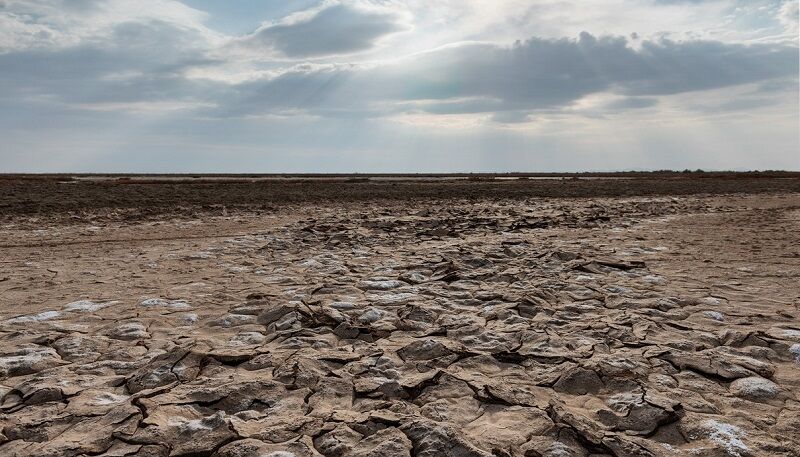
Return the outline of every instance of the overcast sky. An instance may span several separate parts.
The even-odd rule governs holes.
[[[378,172],[545,171],[659,169],[800,169],[800,123],[798,87],[798,0],[134,0],[0,0],[0,172]]]

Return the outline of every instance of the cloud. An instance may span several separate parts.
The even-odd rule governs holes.
[[[697,4],[702,3],[719,2],[721,0],[655,0],[655,3],[660,4],[672,5],[673,4],[680,4],[693,3]]]
[[[303,165],[305,170],[362,169],[357,161],[372,157],[383,165],[427,159],[432,148],[451,151],[440,161],[443,171],[469,150],[474,160],[468,167],[491,169],[498,151],[509,150],[509,167],[524,164],[531,143],[552,151],[556,169],[560,152],[584,149],[586,161],[599,143],[608,142],[607,151],[620,151],[619,163],[625,163],[624,147],[667,151],[667,141],[686,133],[682,147],[694,154],[715,141],[746,159],[748,150],[775,148],[773,164],[796,163],[797,125],[798,41],[783,32],[796,26],[796,2],[763,1],[745,8],[762,22],[728,22],[713,30],[709,24],[728,20],[726,5],[744,4],[739,0],[706,2],[702,5],[656,6],[656,0],[608,0],[609,8],[587,10],[582,3],[542,0],[533,8],[528,0],[469,1],[377,0],[325,1],[318,7],[282,18],[253,18],[270,20],[245,37],[226,36],[206,27],[206,14],[172,0],[25,0],[0,3],[0,127],[6,149],[23,159],[30,150],[45,155],[64,147],[63,158],[89,149],[113,162],[121,156],[147,150],[155,158],[180,149],[185,160],[193,150],[213,147],[216,155],[238,145],[256,157],[263,148],[282,152],[286,164],[293,163],[292,154],[315,150]],[[352,161],[339,163],[336,154],[344,150],[360,151]],[[582,29],[613,31],[609,36],[578,32]],[[382,157],[392,144],[397,163]],[[691,138],[704,138],[706,142],[691,150]],[[390,40],[385,38],[406,29],[414,31]],[[412,144],[419,148],[417,155],[404,153]],[[589,167],[591,162],[575,161],[575,168]],[[630,16],[644,27],[631,29]],[[647,163],[664,165],[654,154]],[[628,6],[638,14],[619,15]],[[637,31],[637,39],[624,38]]]
[[[502,124],[510,124],[525,123],[531,120],[531,116],[529,113],[518,111],[501,111],[493,114],[491,120],[494,122]]]
[[[623,36],[595,36],[585,32],[578,37],[555,39],[535,37],[506,46],[483,42],[464,42],[380,63],[358,64],[335,63],[319,64],[304,63],[258,72],[241,82],[227,82],[187,76],[196,69],[216,69],[236,64],[217,52],[201,28],[147,17],[104,26],[102,34],[64,48],[25,48],[0,55],[0,75],[9,89],[7,97],[48,97],[53,102],[91,108],[92,103],[102,107],[140,107],[139,102],[148,102],[152,106],[198,106],[201,116],[228,117],[265,115],[373,118],[408,113],[424,113],[434,115],[494,113],[496,121],[525,119],[532,112],[573,110],[576,103],[591,94],[610,93],[629,98],[603,107],[608,113],[654,106],[660,96],[796,77],[798,70],[797,45],[773,43],[739,44],[705,40],[636,39],[635,44]],[[328,11],[356,7],[339,3],[325,3],[321,9],[291,17],[281,23],[288,27],[322,27],[318,19]],[[305,33],[315,39],[293,43],[295,52],[323,51],[353,49],[350,42],[322,43],[321,34]],[[389,13],[367,8],[356,16],[362,18]]]
[[[622,111],[654,106],[658,97],[798,76],[797,44],[776,43],[740,44],[709,40],[628,39],[621,36],[597,36],[584,32],[576,38],[530,38],[507,46],[488,42],[462,42],[403,57],[368,63],[289,64],[278,61],[259,62],[269,69],[253,71],[247,62],[224,54],[225,42],[201,26],[202,13],[171,1],[146,0],[161,7],[154,12],[118,13],[115,8],[129,8],[125,2],[93,0],[70,2],[34,0],[21,7],[12,2],[0,16],[29,25],[59,26],[80,40],[52,46],[41,43],[0,53],[0,74],[7,89],[5,98],[34,97],[87,108],[139,106],[138,101],[155,106],[198,106],[201,116],[228,117],[269,115],[368,118],[392,116],[403,113],[424,113],[434,115],[495,113],[495,119],[526,119],[530,113],[574,110],[576,102],[594,94],[615,93],[620,101],[606,105],[604,111]],[[350,52],[371,47],[380,37],[401,29],[407,18],[392,2],[359,2],[326,1],[316,9],[303,11],[264,26],[245,39],[250,45],[273,46],[294,57]],[[231,68],[244,68],[245,77],[212,80],[196,75]],[[53,13],[69,3],[62,16]]]
[[[184,69],[190,66],[208,65],[216,62],[204,58],[201,48],[193,48],[190,44],[197,36],[189,31],[177,30],[169,24],[153,22],[149,23],[126,23],[115,26],[102,44],[90,42],[65,49],[36,49],[0,54],[0,79],[6,87],[13,88],[5,96],[20,99],[31,97],[49,100],[53,103],[87,105],[93,103],[110,103],[152,101],[164,102],[205,98],[211,94],[209,83],[201,80],[189,80],[184,77]],[[152,50],[157,47],[160,51],[154,54]]]
[[[396,8],[387,8],[364,2],[354,2],[328,1],[318,8],[291,15],[278,22],[264,24],[252,34],[237,41],[239,44],[256,51],[275,50],[287,57],[296,58],[303,58],[347,54],[368,50],[375,46],[378,40],[388,35],[408,29],[406,14]]]
[[[605,109],[614,111],[634,109],[642,109],[654,107],[658,104],[658,99],[654,98],[632,97],[625,97],[625,98],[614,100],[604,105]]]
[[[128,2],[85,0],[79,2],[39,1],[13,2],[6,8],[12,12],[0,12],[0,19],[20,24],[24,27],[45,27],[52,32],[36,34],[36,40],[10,40],[0,54],[0,86],[7,90],[0,91],[0,100],[41,104],[47,102],[54,106],[69,106],[97,109],[95,105],[124,110],[128,105],[139,111],[142,107],[209,106],[211,98],[217,98],[224,86],[213,86],[206,81],[185,78],[187,68],[215,65],[221,63],[207,56],[217,37],[197,22],[203,14],[189,9],[178,2],[142,0],[154,8],[128,14],[131,6]]]
[[[0,8],[0,53],[28,50],[49,50],[64,49],[84,44],[94,43],[103,46],[118,27],[123,24],[156,22],[169,25],[176,31],[192,31],[196,36],[197,43],[207,43],[220,40],[221,36],[203,25],[206,15],[175,0],[143,0],[135,2],[124,0],[15,0]]]
[[[788,33],[796,38],[799,30],[800,2],[793,0],[785,0],[778,12],[778,20],[785,28]]]
[[[412,111],[444,114],[565,109],[589,94],[606,92],[635,97],[628,102],[608,107],[620,110],[641,108],[655,104],[653,97],[719,88],[798,75],[798,47],[778,44],[741,45],[709,41],[644,40],[634,49],[624,37],[597,37],[584,33],[577,39],[552,39],[534,38],[508,46],[483,43],[469,43],[441,48],[385,65],[373,66],[345,65],[299,66],[276,77],[247,82],[232,88],[239,95],[227,102],[226,114],[297,110],[323,115],[333,115],[351,111],[377,116]]]

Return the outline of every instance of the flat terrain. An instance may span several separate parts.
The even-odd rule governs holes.
[[[0,188],[0,455],[17,456],[373,456],[800,456],[800,177],[789,175],[670,175],[543,179],[364,179],[360,177],[290,178],[286,179],[3,177]]]
[[[654,174],[643,177],[639,174],[619,174],[560,177],[555,175],[536,175],[526,179],[509,176],[480,175],[470,176],[411,175],[407,176],[289,176],[255,175],[251,177],[212,176],[24,176],[0,175],[0,221],[20,215],[79,213],[113,210],[124,211],[127,218],[158,217],[167,214],[189,215],[216,210],[269,211],[292,204],[307,205],[331,202],[354,202],[395,200],[407,203],[422,200],[476,200],[497,199],[514,200],[536,198],[583,197],[668,196],[703,194],[756,193],[788,191],[800,193],[800,173],[784,173],[708,174],[687,173]]]

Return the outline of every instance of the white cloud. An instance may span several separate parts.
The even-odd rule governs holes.
[[[591,94],[604,93],[648,97],[706,90],[794,76],[798,73],[797,48],[778,44],[727,44],[711,41],[644,40],[635,48],[623,37],[596,37],[584,32],[578,39],[544,39],[535,37],[511,46],[500,46],[488,43],[472,43],[446,47],[383,65],[359,66],[350,65],[298,66],[277,76],[246,82],[231,88],[237,96],[227,99],[221,115],[237,115],[293,109],[325,116],[381,116],[413,111],[437,114],[516,112],[569,109],[573,103]],[[637,109],[655,104],[652,98],[631,98],[624,102],[608,105],[605,109]]]
[[[109,38],[121,24],[136,24],[161,23],[181,31],[196,34],[195,39],[211,44],[220,42],[222,36],[202,25],[207,15],[174,0],[138,0],[134,2],[123,0],[8,0],[4,6],[0,6],[0,52],[7,52],[37,49],[62,49],[89,43],[100,43]]]
[[[327,0],[319,7],[290,15],[277,22],[265,23],[250,35],[234,41],[235,45],[243,46],[257,53],[269,55],[269,50],[291,58],[303,58],[347,54],[365,51],[374,47],[380,39],[392,34],[410,29],[408,13],[398,8],[391,8],[370,2],[345,2],[337,0]]]
[[[585,2],[552,0],[329,0],[282,18],[271,18],[251,34],[242,37],[228,36],[208,28],[208,15],[174,0],[0,0],[0,132],[9,148],[50,150],[60,139],[77,152],[82,138],[95,138],[94,149],[100,156],[104,148],[124,153],[123,141],[146,148],[203,148],[217,140],[216,150],[224,150],[226,141],[253,152],[263,143],[293,151],[314,149],[309,165],[336,166],[335,159],[320,160],[325,148],[333,155],[365,135],[361,159],[383,141],[404,144],[403,138],[419,138],[421,146],[435,144],[453,152],[472,151],[477,161],[481,149],[521,148],[533,141],[544,150],[589,150],[588,144],[607,144],[608,150],[643,143],[661,151],[659,127],[705,140],[735,126],[744,145],[775,144],[773,162],[786,164],[797,136],[797,96],[798,53],[796,1],[756,0],[665,1],[661,0],[597,0],[590,9]],[[629,124],[628,140],[603,138]],[[572,139],[586,137],[585,146]],[[302,134],[313,130],[319,139]]]
[[[780,22],[786,29],[787,34],[796,38],[798,34],[798,24],[800,13],[800,3],[796,0],[785,0],[781,6],[778,14],[778,18]]]

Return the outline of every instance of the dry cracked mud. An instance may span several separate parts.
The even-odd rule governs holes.
[[[800,445],[800,193],[766,194],[577,198],[539,198],[299,203],[265,212],[198,213],[130,221],[114,210],[65,215],[26,214],[8,218],[0,228],[0,456],[216,456],[220,457],[537,456],[799,456]]]

